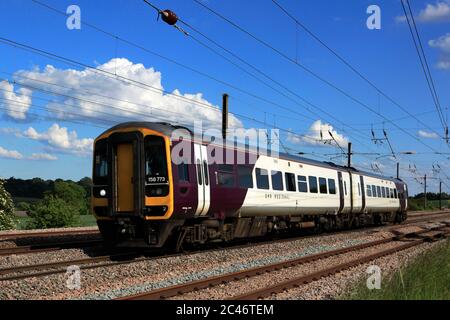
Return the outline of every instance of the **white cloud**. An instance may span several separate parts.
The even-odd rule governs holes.
[[[420,11],[418,18],[420,22],[431,22],[450,21],[450,0],[445,0],[443,1],[438,1],[434,4],[427,4],[426,8]]]
[[[429,41],[429,45],[434,48],[437,48],[444,52],[450,53],[450,33],[446,33],[448,34],[442,36],[435,40],[431,40]]]
[[[43,161],[55,161],[59,159],[55,156],[47,153],[33,153],[31,157],[27,158],[30,160]]]
[[[63,151],[83,155],[87,155],[91,153],[93,144],[93,139],[89,138],[85,138],[79,139],[76,131],[71,131],[69,132],[68,128],[61,127],[57,124],[53,124],[46,132],[38,133],[33,127],[29,127],[25,132],[23,132],[22,136],[35,140],[42,141],[58,151]]]
[[[419,136],[423,138],[435,139],[439,139],[439,135],[435,133],[431,132],[428,132],[423,130],[419,130],[418,133]]]
[[[435,22],[450,21],[450,0],[441,0],[443,1],[438,1],[434,4],[427,4],[425,8],[420,11],[417,17],[417,20],[424,23]],[[406,19],[405,15],[395,16],[395,21],[398,23],[406,23]]]
[[[0,107],[4,108],[7,115],[13,119],[18,120],[22,120],[26,119],[26,114],[30,107],[32,101],[31,96],[32,91],[26,88],[21,88],[15,92],[13,85],[6,81],[0,81],[0,96],[3,100],[0,100]]]
[[[435,40],[430,40],[428,43],[430,47],[438,49],[440,51],[440,55],[439,60],[435,66],[439,69],[446,70],[450,70],[450,33],[446,33],[448,34],[442,36]]]
[[[324,145],[324,140],[328,140],[333,139],[329,133],[330,132],[339,145],[343,148],[346,148],[349,141],[345,136],[337,132],[330,124],[324,123],[320,120],[318,120],[313,123],[309,129],[307,134],[302,136],[297,135],[292,133],[288,133],[287,140],[295,144],[323,145]],[[335,145],[334,141],[331,145]]]
[[[406,22],[406,17],[403,15],[399,16],[397,16],[395,17],[395,21],[398,23],[402,23]]]
[[[96,68],[102,70],[128,78],[145,85],[138,85],[108,77],[90,69],[81,70],[65,69],[59,69],[49,65],[42,70],[23,70],[16,72],[14,77],[17,82],[40,87],[46,90],[57,91],[62,94],[74,96],[85,101],[66,97],[51,96],[58,103],[50,103],[46,106],[57,111],[49,111],[51,116],[66,119],[89,117],[97,117],[100,124],[107,121],[108,125],[117,122],[133,121],[137,120],[141,121],[168,122],[193,125],[194,120],[202,120],[205,127],[220,127],[221,121],[221,113],[219,108],[205,99],[202,93],[182,93],[177,88],[169,94],[163,93],[162,74],[151,68],[147,68],[142,64],[136,64],[124,58],[119,58],[108,61]],[[229,122],[230,128],[237,128],[242,127],[242,123],[235,117],[230,115]],[[43,82],[55,83],[66,88],[50,85]],[[36,82],[29,79],[35,79],[42,82]]]
[[[0,158],[4,158],[11,159],[19,160],[23,158],[23,155],[17,151],[13,150],[8,150],[0,146]]]

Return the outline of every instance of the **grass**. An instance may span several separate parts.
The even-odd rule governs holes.
[[[80,215],[79,218],[79,223],[74,227],[84,227],[97,226],[96,221],[94,216],[92,215]],[[18,231],[19,230],[26,230],[31,218],[27,217],[16,217],[16,222]]]
[[[424,199],[408,199],[408,204],[410,212],[411,211],[427,211],[438,210],[439,208],[439,200],[428,200],[427,203],[427,208],[424,208]],[[442,200],[442,207],[445,208],[449,208],[450,206],[450,200]]]
[[[80,218],[80,225],[78,226],[83,227],[96,226],[96,220],[94,216],[92,215],[81,215]]]
[[[405,267],[394,273],[390,279],[384,278],[380,290],[369,290],[366,285],[366,279],[356,287],[353,291],[342,298],[350,300],[450,300],[450,241],[447,240],[444,244],[432,250],[421,255],[416,259]]]

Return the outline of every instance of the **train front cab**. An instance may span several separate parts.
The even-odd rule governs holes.
[[[163,222],[169,220],[173,212],[173,184],[170,151],[170,139],[162,134],[148,129],[136,128],[109,131],[96,139],[94,147],[92,211],[96,217],[101,234],[107,244],[112,245],[124,245],[161,247],[174,226]]]

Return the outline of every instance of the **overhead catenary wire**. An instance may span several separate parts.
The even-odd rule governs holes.
[[[447,128],[447,125],[440,106],[439,98],[436,91],[433,78],[429,68],[428,62],[425,54],[415,20],[409,1],[410,0],[400,0],[405,16],[414,44],[423,71],[434,103],[440,120],[443,126],[444,130]]]
[[[363,107],[386,121],[390,123],[415,140],[429,149],[435,151],[429,144],[425,143],[421,140],[408,132],[382,114],[378,112],[371,107],[367,104],[356,98],[350,94],[333,83],[327,80],[313,71],[309,68],[299,63],[268,43],[254,35],[226,17],[216,11],[212,9],[204,3],[198,0],[193,0],[193,1],[231,25],[235,28],[239,30],[263,45],[267,47],[288,61],[292,63],[300,68],[317,79],[321,81],[342,94],[357,104]]]
[[[162,119],[161,117],[154,114],[149,115],[148,113],[143,112],[139,112],[135,110],[118,107],[111,104],[107,104],[104,102],[100,102],[89,99],[77,97],[66,93],[62,93],[45,89],[15,81],[14,84],[52,95],[56,95],[79,101],[111,108],[115,109],[119,111],[137,115],[147,117],[145,118],[153,117],[158,119]],[[276,126],[270,126],[270,127],[293,135],[304,139],[313,141],[315,139],[304,134],[300,134],[288,129]],[[143,106],[145,105],[110,97],[87,91],[90,95],[94,95],[102,97],[125,102],[139,106]],[[256,119],[239,114],[230,113],[232,114],[256,123],[263,124],[263,122]],[[168,113],[177,114],[161,107],[154,106],[144,106],[151,109],[161,110]],[[109,113],[94,109],[84,107],[86,111],[102,113],[108,115],[112,115]],[[47,99],[44,100],[71,107],[76,107],[78,106]],[[62,85],[51,83],[46,81],[28,78],[35,81],[56,86],[60,86]],[[13,91],[4,89],[0,89],[2,91],[13,93]],[[192,125],[187,122],[178,122],[179,124]],[[70,87],[62,86],[67,89]],[[41,100],[44,98],[36,98]],[[123,115],[116,115],[120,117]],[[6,79],[0,79],[1,81]],[[14,101],[9,99],[7,100]]]
[[[174,94],[165,90],[155,87],[149,85],[140,81],[138,81],[119,75],[113,73],[105,70],[96,68],[87,64],[71,59],[46,51],[30,46],[11,40],[6,38],[0,37],[0,42],[9,45],[28,51],[54,59],[61,62],[76,66],[80,66],[90,70],[95,73],[97,73],[109,78],[118,80],[123,82],[129,84],[137,86],[143,89],[149,90],[155,92],[161,92],[169,95],[174,97],[174,98],[190,102],[194,104],[206,106],[212,110],[220,111],[208,104],[204,103],[198,101]],[[290,130],[283,130],[287,132],[295,134]],[[249,118],[253,121],[255,119]],[[308,139],[310,137],[305,137]]]
[[[279,86],[288,92],[301,100],[318,111],[339,122],[345,125],[347,125],[322,108],[314,104],[306,99],[285,86],[263,71],[239,56],[207,35],[196,28],[191,24],[179,18],[180,23],[184,24],[186,26],[229,54],[244,64]],[[247,73],[249,72],[237,65],[229,59],[212,48],[197,38],[192,35],[188,36],[201,45],[239,68]],[[323,117],[323,115],[316,113],[312,111],[308,108],[305,109],[318,117]],[[286,97],[288,97],[282,93],[278,90],[269,85],[269,87],[275,90],[279,93]],[[161,10],[153,5],[152,4],[152,8],[156,8],[156,10]],[[290,109],[288,110],[295,113],[296,111]],[[252,77],[256,77],[254,75],[250,74]],[[304,108],[304,106],[300,106]]]
[[[118,40],[122,41],[127,44],[133,46],[146,52],[157,56],[181,67],[183,67],[191,71],[216,81],[218,80],[200,71],[194,69],[188,66],[182,64],[174,60],[161,55],[154,52],[142,46],[118,36],[113,34],[90,23],[84,20],[84,24],[96,30],[113,38],[115,41]],[[35,0],[32,0],[33,2],[51,10],[59,14],[66,16],[67,14],[64,12],[39,1]],[[340,122],[342,125],[347,126],[346,124],[324,110],[314,105],[310,102],[305,100],[305,102],[332,118]],[[295,110],[291,109],[289,111],[293,112],[302,116],[305,116],[299,113]],[[360,140],[353,138],[353,140],[363,144]],[[350,127],[351,130],[359,134],[354,128]],[[313,113],[318,116],[322,118],[321,114]],[[311,112],[307,107],[306,109]],[[151,6],[155,8],[157,6]]]
[[[223,81],[213,77],[201,71],[197,70],[193,68],[180,63],[172,59],[166,57],[128,40],[111,33],[92,24],[84,20],[84,24],[98,31],[111,37],[116,41],[118,40],[123,42],[129,45],[133,46],[150,54],[155,55],[167,61],[189,70],[205,77],[223,84],[227,85],[227,83]],[[294,113],[307,118],[313,121],[318,120],[313,118],[308,117],[301,113],[296,110],[291,109],[274,102],[270,101],[264,101],[266,102],[280,108]],[[66,13],[37,0],[31,0],[35,3],[62,15],[67,16]],[[318,109],[330,117],[339,121],[342,125],[346,126],[346,124],[324,110],[319,108],[308,101],[304,100],[308,104]],[[317,115],[318,117],[322,117],[320,114],[312,112],[309,108],[304,108],[313,114]],[[353,140],[363,144],[359,139],[353,138]],[[151,6],[156,10],[161,11],[160,9],[155,6]],[[254,94],[246,93],[250,96],[256,97]],[[228,85],[232,88],[236,88],[236,86]],[[245,70],[235,64],[238,67],[245,72]],[[251,120],[256,120],[253,118],[247,118]],[[197,39],[197,42],[201,42],[201,41]],[[355,133],[359,135],[359,131]],[[247,74],[252,75],[251,72]],[[243,91],[240,88],[239,91]],[[169,94],[169,92],[163,92]],[[269,87],[274,88],[269,85]],[[263,101],[263,99],[259,99]]]
[[[366,76],[341,55],[334,49],[327,44],[317,35],[309,28],[295,17],[287,10],[276,0],[271,0],[285,15],[295,22],[296,26],[300,26],[303,30],[335,56],[339,60],[345,65],[353,72],[372,87],[378,94],[384,97],[412,118],[416,120],[428,129],[438,134],[426,124],[416,116],[410,112],[406,108],[396,101],[391,96],[386,93],[376,85]]]
[[[122,42],[139,49],[147,53],[155,56],[185,69],[209,79],[217,82],[227,86],[259,100],[287,111],[292,112],[305,117],[305,115],[300,113],[296,110],[290,109],[276,102],[271,101],[261,97],[253,93],[251,93],[240,88],[235,85],[226,82],[211,75],[181,63],[173,59],[167,57],[147,48],[143,47],[143,46],[107,31],[94,25],[83,19],[83,24],[97,31]],[[46,8],[64,16],[68,16],[66,13],[38,0],[30,0],[35,3]],[[157,8],[154,10],[161,10],[153,5],[152,7]],[[247,73],[250,75],[252,73]]]

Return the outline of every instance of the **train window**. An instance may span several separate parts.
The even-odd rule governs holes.
[[[235,181],[233,173],[225,172],[219,172],[221,171],[217,172],[217,181],[219,186],[231,188],[235,186]]]
[[[372,197],[372,189],[370,185],[367,185],[366,188],[367,197]]]
[[[309,191],[312,193],[318,193],[318,186],[317,177],[311,176],[309,178]]]
[[[344,192],[347,197],[347,185],[345,180],[344,182]]]
[[[104,185],[108,184],[107,178],[108,176],[108,170],[107,147],[107,140],[101,140],[96,143],[95,149],[94,162],[94,177],[93,181],[95,185]]]
[[[190,181],[189,176],[189,167],[187,164],[183,163],[177,166],[178,170],[178,174],[180,182],[181,181],[185,181],[189,182]]]
[[[203,185],[202,170],[200,162],[200,160],[197,160],[196,169],[197,167],[197,180],[199,185]]]
[[[203,163],[204,176],[205,180],[205,185],[208,186],[209,184],[209,169],[208,164],[206,160],[204,160]]]
[[[377,190],[377,194],[380,199],[382,196],[381,187],[380,186],[376,186]]]
[[[328,193],[327,186],[327,180],[324,178],[319,178],[319,182],[320,192],[322,194],[326,194]]]
[[[386,198],[386,191],[385,187],[381,187],[382,198]]]
[[[376,186],[372,185],[371,188],[372,186],[372,195],[373,197],[377,197],[377,191]]]
[[[264,169],[256,168],[256,172],[255,170],[256,176],[257,188],[259,189],[263,189],[268,190],[269,188],[269,182],[268,175],[268,171]]]
[[[282,172],[277,171],[273,171],[271,172],[272,180],[272,186],[273,190],[281,191],[284,190],[283,185],[283,179]]]
[[[305,193],[309,192],[308,191],[307,179],[306,176],[298,176],[298,186],[299,192]]]
[[[217,182],[219,186],[226,187],[230,187],[230,188],[235,186],[235,182],[234,167],[233,165],[221,164],[217,166]]]
[[[248,189],[249,188],[253,188],[253,184],[252,167],[242,166],[238,166],[238,169],[239,187],[242,188]]]
[[[168,183],[168,175],[167,168],[166,151],[165,142],[163,137],[153,136],[147,136],[145,139],[145,164],[146,180],[148,184]]]
[[[219,164],[218,167],[218,171],[226,172],[229,173],[233,173],[234,171],[234,167],[233,165],[225,164]]]
[[[361,187],[359,182],[358,185],[358,195],[361,196]]]
[[[393,200],[394,196],[394,189],[390,188],[390,198],[392,198]]]
[[[286,187],[287,191],[295,192],[296,190],[295,174],[289,173],[285,173],[285,175]]]
[[[394,189],[394,198],[398,199],[397,198],[397,189]]]
[[[328,179],[328,183],[329,193],[332,194],[336,194],[336,187],[335,180],[333,179]]]

